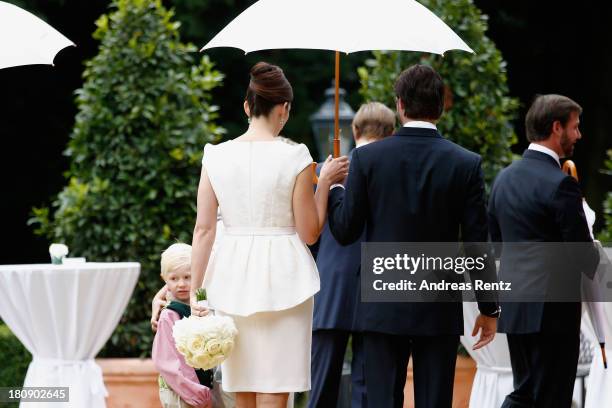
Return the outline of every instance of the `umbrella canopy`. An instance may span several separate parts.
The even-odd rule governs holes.
[[[55,57],[61,49],[75,44],[39,18],[28,12],[14,5],[0,1],[0,69],[9,67],[34,64],[47,64],[52,65]]]
[[[441,54],[449,50],[461,50],[472,52],[471,48],[440,19],[425,7],[414,0],[260,0],[244,11],[212,39],[202,50],[217,47],[235,47],[247,52],[268,49],[317,49],[338,51],[348,53],[359,51],[377,50],[417,51]]]
[[[339,74],[340,52],[350,53],[358,51],[377,50],[416,51],[442,54],[450,50],[463,50],[469,52],[474,51],[437,16],[415,0],[259,0],[233,20],[206,45],[201,50],[219,47],[233,47],[248,52],[271,49],[312,49],[331,50],[336,52],[335,76],[335,116],[334,157],[338,157],[340,151],[339,140]]]

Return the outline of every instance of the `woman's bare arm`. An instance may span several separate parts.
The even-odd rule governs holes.
[[[208,263],[215,238],[216,231],[218,202],[205,168],[203,166],[201,174],[197,197],[197,214],[192,241],[191,288],[191,304],[192,314],[198,315],[202,315],[206,314],[206,308],[197,305],[195,293],[202,285],[206,268]]]
[[[326,208],[321,208],[316,204],[312,181],[312,167],[308,166],[297,177],[293,194],[293,209],[294,213],[296,230],[302,241],[309,245],[313,244],[317,241],[320,231],[320,218],[324,220],[326,215]],[[323,185],[327,185],[329,191],[329,186],[328,182],[319,178],[319,186],[317,190],[321,204],[327,206],[327,195],[323,191]]]
[[[313,193],[312,178],[312,168],[308,165],[297,177],[293,195],[293,207],[295,220],[296,230],[302,241],[309,245],[315,244],[324,226],[327,214],[327,203],[330,186],[335,183],[342,181],[346,175],[348,170],[348,159],[345,157],[335,159],[328,158],[324,164],[321,170],[317,187],[316,193]]]

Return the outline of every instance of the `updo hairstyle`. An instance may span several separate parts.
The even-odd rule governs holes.
[[[249,107],[251,117],[268,116],[271,111],[275,106],[286,102],[291,103],[293,99],[293,91],[281,68],[275,65],[269,64],[265,62],[260,62],[253,66],[250,72],[250,79],[245,98]]]

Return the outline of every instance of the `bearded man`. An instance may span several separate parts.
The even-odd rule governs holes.
[[[578,360],[581,307],[579,290],[581,273],[592,278],[599,261],[598,252],[593,244],[583,209],[583,196],[578,182],[561,170],[560,159],[571,157],[576,143],[582,138],[579,127],[582,108],[569,98],[559,95],[543,95],[536,98],[528,112],[525,121],[527,138],[531,143],[521,159],[514,162],[499,174],[493,186],[489,204],[489,228],[493,242],[504,242],[501,254],[499,280],[513,281],[513,291],[519,295],[530,294],[536,295],[524,302],[502,302],[498,331],[507,335],[514,380],[514,391],[507,396],[502,407],[570,408]]]

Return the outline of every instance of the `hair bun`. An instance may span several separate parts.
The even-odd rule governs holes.
[[[270,64],[265,62],[259,62],[253,66],[250,71],[250,75],[252,80],[257,78],[270,72],[275,70],[275,68],[282,72],[279,67]]]
[[[259,62],[252,67],[250,71],[250,79],[246,98],[252,113],[256,117],[262,114],[266,116],[274,105],[293,101],[293,93],[291,85],[287,80],[281,68],[275,65],[264,62]]]

